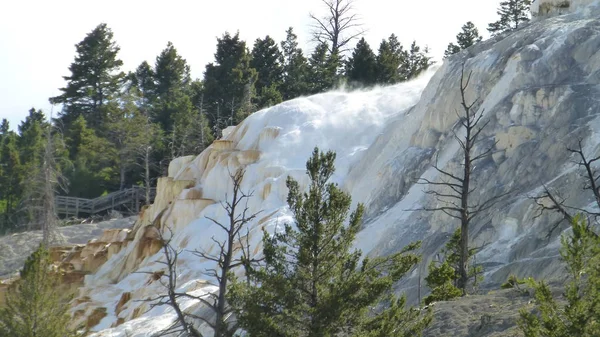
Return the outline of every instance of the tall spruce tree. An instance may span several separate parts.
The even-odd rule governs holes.
[[[530,20],[529,11],[529,7],[531,3],[531,0],[507,0],[501,2],[497,13],[500,17],[497,21],[489,24],[487,30],[494,36],[506,32],[517,29],[524,23],[528,22]]]
[[[434,64],[431,60],[432,58],[428,55],[429,51],[428,47],[422,48],[417,45],[416,41],[413,41],[409,50],[404,52],[405,57],[399,69],[400,73],[400,78],[405,81],[409,80],[414,78]]]
[[[257,39],[254,44],[251,54],[251,59],[250,66],[256,70],[257,74],[257,80],[255,84],[255,88],[257,93],[257,105],[259,108],[278,103],[281,101],[281,95],[279,94],[280,99],[276,102],[278,89],[281,85],[283,78],[283,56],[277,44],[268,34],[264,39]]]
[[[18,204],[22,194],[21,184],[23,172],[18,147],[18,136],[11,131],[2,135],[2,141],[0,144],[0,186],[3,186],[0,190],[0,202],[2,202],[2,218],[0,222],[2,226],[2,231],[5,232],[14,229],[18,223],[15,216]]]
[[[10,286],[6,294],[6,302],[0,310],[0,336],[39,337],[62,337],[77,336],[74,332],[69,329],[70,317],[69,312],[70,308],[69,298],[65,296],[65,292],[57,290],[60,286],[59,277],[51,268],[50,252],[41,244],[38,249],[28,257],[23,268],[20,273],[20,279]]]
[[[127,181],[127,176],[136,166],[138,149],[144,144],[150,143],[146,136],[146,124],[147,120],[135,103],[134,98],[130,95],[122,95],[120,104],[113,102],[106,105],[107,125],[107,138],[110,142],[114,150],[116,169],[119,175],[119,190],[125,189]]]
[[[402,81],[399,71],[400,66],[405,62],[406,56],[402,45],[398,40],[396,35],[392,34],[387,40],[383,39],[378,50],[377,61],[377,82],[381,84],[394,84]]]
[[[125,74],[119,70],[122,65],[122,61],[117,56],[120,49],[113,40],[113,32],[103,23],[94,28],[80,43],[75,45],[77,54],[74,61],[69,68],[71,75],[62,77],[67,81],[67,86],[60,89],[63,94],[49,99],[52,104],[63,104],[63,112],[59,115],[66,129],[80,115],[84,116],[90,127],[97,128],[101,126],[103,121],[99,108],[109,100],[119,89]]]
[[[245,41],[240,39],[239,32],[233,35],[226,32],[222,37],[217,39],[217,50],[215,54],[215,62],[207,64],[204,75],[204,101],[207,108],[212,126],[220,129],[238,122],[248,114],[252,108],[248,103],[255,97],[255,84],[257,77],[256,71],[250,65],[250,55],[247,50]]]
[[[477,43],[482,41],[482,37],[480,35],[478,30],[473,23],[470,21],[462,26],[462,31],[456,36],[457,40],[457,44],[451,43],[449,44],[445,53],[445,57],[448,57],[472,46]]]
[[[10,132],[10,126],[8,120],[5,118],[3,118],[0,124],[0,136],[2,137],[6,135]]]
[[[309,93],[313,94],[320,93],[333,88],[336,83],[339,60],[336,54],[328,54],[328,47],[326,43],[320,43],[315,49],[310,58],[309,63],[308,81],[309,85]]]
[[[346,70],[346,76],[349,82],[368,86],[376,84],[377,80],[377,61],[374,53],[364,38],[361,38],[357,44],[350,59],[347,61]]]
[[[190,68],[185,59],[180,56],[171,42],[168,42],[167,46],[156,59],[154,74],[154,90],[152,91],[153,97],[156,102],[152,113],[154,122],[159,123],[166,132],[170,132],[172,128],[173,111],[167,108],[178,96],[189,94],[189,86],[191,82],[190,75]]]
[[[103,192],[117,189],[118,185],[117,181],[118,173],[115,162],[116,154],[114,148],[108,140],[97,135],[95,131],[87,126],[87,121],[80,115],[71,125],[67,131],[65,137],[65,142],[69,150],[71,162],[74,164],[65,171],[65,174],[70,183],[69,195],[84,198],[94,198],[100,196]]]
[[[292,99],[308,93],[308,84],[307,80],[308,74],[308,63],[306,58],[303,53],[302,49],[298,47],[297,36],[293,31],[291,26],[286,32],[286,40],[281,42],[284,63],[283,64],[283,82],[281,86],[281,91],[283,99],[286,100]]]
[[[310,181],[306,194],[298,182],[289,177],[286,184],[289,189],[287,201],[294,218],[294,224],[285,224],[285,230],[272,236],[265,232],[264,243],[265,266],[252,274],[248,282],[238,282],[232,287],[230,298],[241,327],[249,336],[316,337],[345,335],[350,336],[419,336],[421,331],[429,322],[430,316],[417,310],[405,310],[403,299],[388,298],[392,285],[416,264],[419,258],[411,252],[419,245],[415,244],[392,256],[361,260],[361,251],[352,250],[352,243],[360,228],[363,209],[362,204],[351,214],[346,225],[351,203],[350,196],[329,180],[334,172],[335,153],[331,152],[323,153],[316,148],[307,163],[307,171]],[[391,306],[384,308],[376,318],[371,309],[386,299]]]
[[[156,76],[153,69],[147,61],[143,61],[136,69],[131,78],[131,84],[136,90],[138,94],[139,98],[139,105],[145,115],[147,115],[155,96],[155,84],[154,80]]]

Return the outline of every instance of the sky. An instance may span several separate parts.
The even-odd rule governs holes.
[[[326,13],[322,0],[172,0],[168,1],[146,0],[26,0],[22,1],[1,1],[0,6],[0,118],[7,118],[14,130],[32,106],[49,114],[52,108],[47,99],[60,94],[59,88],[66,86],[62,76],[70,75],[68,68],[75,58],[75,45],[100,23],[105,23],[113,30],[115,40],[121,49],[118,56],[124,61],[123,71],[134,70],[144,59],[153,65],[156,58],[170,40],[190,65],[193,78],[202,78],[205,65],[213,61],[217,38],[227,31],[235,34],[237,30],[250,48],[255,39],[269,35],[277,41],[284,40],[287,27],[293,26],[305,54],[310,52],[314,46],[310,38],[310,12],[320,16]],[[487,24],[497,19],[496,10],[501,0],[355,0],[354,6],[366,31],[365,38],[375,52],[381,40],[394,32],[405,46],[416,40],[419,45],[428,45],[435,59],[440,61],[448,43],[454,41],[464,22],[473,21],[483,36],[487,39]]]

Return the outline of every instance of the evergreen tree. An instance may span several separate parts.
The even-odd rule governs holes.
[[[405,61],[406,55],[401,44],[396,35],[392,34],[388,40],[382,40],[379,49],[377,57],[377,83],[384,84],[394,84],[404,80],[400,77],[399,68]]]
[[[211,144],[214,139],[205,114],[201,112],[193,106],[189,96],[185,95],[181,95],[173,102],[174,106],[173,123],[174,127],[171,133],[170,146],[171,158],[189,155],[194,155],[198,154]]]
[[[107,139],[97,136],[95,131],[87,126],[87,123],[81,115],[72,123],[70,128],[67,130],[65,142],[70,153],[70,158],[74,165],[64,172],[70,182],[69,196],[88,198],[94,198],[99,196],[105,191],[110,190],[114,190],[119,187],[115,181],[118,176],[118,172],[115,168],[115,160],[116,156],[114,148]]]
[[[138,104],[144,113],[147,114],[150,107],[151,103],[154,99],[155,91],[155,84],[154,80],[156,76],[155,75],[154,71],[147,61],[143,61],[136,69],[131,78],[132,86],[137,89],[139,100]]]
[[[153,116],[154,122],[159,123],[166,132],[170,132],[172,128],[173,110],[163,109],[172,103],[171,101],[182,94],[187,94],[191,80],[190,77],[190,69],[185,59],[180,56],[170,41],[166,47],[156,59],[154,75],[155,80],[153,94],[156,103],[154,107]]]
[[[497,21],[488,25],[488,31],[494,36],[506,32],[517,29],[524,23],[528,22],[530,20],[529,13],[529,9],[531,2],[530,0],[507,0],[501,2],[497,13],[500,17]]]
[[[411,45],[410,50],[404,52],[404,58],[403,62],[400,67],[400,78],[405,81],[412,79],[416,77],[422,72],[428,69],[434,62],[431,61],[431,57],[428,55],[429,51],[426,46],[422,51],[421,47],[416,44],[415,40]]]
[[[478,30],[473,23],[470,21],[462,26],[462,31],[456,36],[457,40],[457,44],[451,43],[449,44],[447,49],[445,52],[445,57],[448,57],[472,46],[482,41],[482,38],[479,34]]]
[[[302,51],[298,46],[297,37],[292,28],[290,27],[286,32],[286,40],[281,43],[284,61],[283,66],[283,83],[281,87],[282,99],[287,100],[292,99],[308,93],[308,84],[307,80],[308,74],[308,61],[304,56]]]
[[[0,136],[2,136],[2,137],[6,135],[10,132],[10,128],[9,123],[7,119],[3,118],[0,125]]]
[[[309,63],[308,84],[309,82],[309,93],[313,94],[320,93],[333,88],[337,80],[337,72],[339,60],[337,58],[336,54],[328,54],[328,48],[327,44],[323,43],[318,45],[310,58]]]
[[[282,95],[275,94],[282,82],[283,78],[283,56],[277,44],[269,35],[262,39],[257,39],[252,50],[250,66],[256,70],[257,74],[257,80],[255,84],[255,88],[258,95],[257,100],[257,104],[259,108],[267,106],[268,104],[279,103],[273,101]]]
[[[351,83],[358,83],[369,86],[374,85],[377,81],[377,62],[376,57],[372,50],[364,38],[362,38],[358,43],[350,59],[348,60],[346,70],[346,76]]]
[[[212,126],[221,129],[228,125],[238,123],[246,115],[252,107],[247,104],[254,98],[255,91],[254,87],[257,77],[256,70],[250,67],[250,56],[247,50],[245,42],[239,38],[239,32],[232,36],[227,31],[222,37],[217,39],[217,50],[215,54],[215,62],[207,64],[204,75],[204,101],[207,108]]]
[[[51,262],[48,250],[44,246],[40,246],[26,261],[23,269],[20,273],[20,279],[10,286],[6,294],[6,303],[0,310],[0,336],[39,337],[67,337],[76,335],[69,327],[70,320],[69,309],[70,311],[69,298],[65,297],[64,292],[57,289],[60,285],[59,278],[57,274],[51,270]]]
[[[403,299],[387,298],[393,284],[415,265],[419,258],[411,252],[419,245],[415,244],[392,256],[361,260],[361,251],[352,251],[352,243],[360,227],[364,207],[360,204],[346,222],[352,199],[336,185],[328,182],[334,172],[335,153],[322,153],[316,148],[307,163],[307,173],[310,179],[307,193],[303,193],[300,184],[289,176],[287,182],[289,192],[287,200],[294,217],[294,224],[286,224],[284,231],[271,236],[265,232],[264,243],[265,266],[252,274],[248,282],[238,282],[232,288],[230,297],[241,327],[250,336],[307,336],[316,337],[344,335],[353,336],[419,336],[421,329],[429,322],[429,315],[420,315],[418,310],[405,311]],[[393,304],[374,317],[370,309],[379,304],[384,298]]]
[[[535,309],[533,313],[530,307],[521,309],[519,326],[524,333],[525,337],[563,337],[578,336],[587,337],[600,336],[600,273],[600,238],[580,215],[571,220],[572,235],[561,237],[561,246],[560,255],[565,262],[569,279],[564,286],[564,296],[566,303],[557,300],[549,286],[544,282],[536,282],[531,279],[528,283],[535,289]]]
[[[110,102],[105,106],[107,118],[107,136],[115,152],[116,168],[119,173],[119,190],[125,189],[127,174],[134,168],[137,161],[137,153],[139,148],[144,144],[150,143],[146,136],[146,119],[135,104],[132,96],[126,95],[121,98],[122,103],[118,104],[114,102]]]
[[[0,145],[0,187],[0,202],[2,202],[2,220],[1,218],[2,231],[11,230],[18,224],[14,217],[19,200],[21,199],[22,191],[20,187],[23,173],[18,148],[18,137],[13,131],[3,135]]]
[[[442,252],[442,261],[432,261],[428,267],[429,274],[425,279],[427,286],[432,290],[431,294],[424,299],[425,304],[429,304],[437,301],[447,301],[453,298],[462,296],[462,291],[457,287],[459,282],[460,276],[459,272],[460,266],[460,249],[461,229],[459,228],[453,234],[450,239],[446,244]],[[482,270],[481,266],[472,265],[468,270],[468,279],[474,287],[478,284]],[[469,248],[468,261],[469,264],[476,252],[476,248]]]
[[[102,125],[103,119],[99,112],[99,108],[109,100],[119,90],[122,79],[126,76],[123,72],[118,72],[123,62],[116,57],[120,49],[113,40],[113,32],[102,22],[79,43],[75,45],[77,54],[74,61],[69,68],[71,75],[63,77],[67,82],[67,86],[60,89],[63,94],[49,99],[52,104],[63,104],[63,111],[59,116],[64,124],[65,129],[69,127],[71,122],[75,120],[79,115],[83,115],[90,126],[96,129]]]

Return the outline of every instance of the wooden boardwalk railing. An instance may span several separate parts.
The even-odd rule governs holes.
[[[133,187],[126,190],[114,192],[107,195],[92,199],[79,198],[73,197],[57,196],[55,200],[57,213],[66,217],[71,216],[78,216],[82,214],[92,215],[104,212],[108,210],[118,210],[125,213],[134,214],[139,213],[140,207],[146,203],[146,195],[145,188],[141,187]],[[149,193],[150,199],[147,203],[151,203],[154,199],[156,192],[156,188],[151,188]]]

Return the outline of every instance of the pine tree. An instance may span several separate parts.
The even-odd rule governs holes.
[[[431,60],[431,58],[428,54],[429,50],[426,46],[422,51],[420,46],[417,45],[415,40],[411,45],[410,50],[404,52],[404,58],[399,70],[400,72],[400,78],[404,81],[406,81],[414,78],[434,64]]]
[[[328,182],[334,172],[335,153],[331,152],[323,153],[316,148],[307,163],[307,173],[310,179],[308,192],[304,193],[299,183],[289,176],[287,182],[289,192],[287,201],[294,218],[294,223],[285,225],[284,231],[271,236],[265,232],[264,243],[265,266],[252,274],[248,282],[238,282],[232,288],[230,297],[241,327],[249,336],[314,337],[345,335],[354,336],[419,336],[423,326],[427,325],[429,315],[420,315],[417,310],[405,311],[403,299],[387,298],[393,284],[416,264],[419,258],[411,252],[420,245],[414,244],[392,256],[361,260],[361,251],[352,251],[352,243],[360,227],[364,207],[360,204],[346,223],[352,199],[335,184]],[[393,304],[375,316],[369,309],[379,305],[384,298]]]
[[[364,38],[362,38],[358,43],[350,59],[348,60],[346,68],[346,76],[350,83],[357,83],[368,86],[373,85],[377,82],[377,62],[376,57],[372,50]]]
[[[298,47],[297,36],[294,34],[292,26],[286,32],[286,40],[281,43],[284,61],[283,66],[283,83],[281,86],[282,99],[287,100],[292,99],[308,93],[308,85],[307,81],[308,73],[308,61],[304,56],[302,50]]]
[[[2,213],[2,231],[13,230],[18,223],[14,216],[20,199],[22,195],[21,183],[23,170],[21,164],[20,156],[18,148],[18,137],[13,131],[2,135],[2,141],[0,144],[0,186],[3,186],[0,190],[0,199],[3,203]]]
[[[193,106],[189,96],[185,95],[181,95],[174,103],[173,126],[170,143],[171,157],[174,158],[182,156],[198,154],[211,144],[214,139],[206,115]]]
[[[67,86],[60,89],[63,94],[49,99],[52,104],[63,104],[63,112],[59,115],[66,129],[72,123],[79,115],[83,115],[90,126],[96,129],[102,125],[103,119],[98,109],[113,97],[118,91],[125,74],[119,70],[122,65],[122,61],[116,57],[120,49],[113,40],[113,32],[102,22],[79,43],[75,45],[77,54],[74,61],[69,68],[71,75],[63,77],[67,82]]]
[[[74,332],[69,329],[70,317],[69,312],[70,308],[69,301],[64,292],[59,290],[60,284],[57,274],[50,270],[51,266],[50,256],[46,248],[42,245],[28,257],[20,274],[20,279],[10,286],[6,294],[6,303],[0,310],[0,336],[39,337],[64,337],[75,336]]]
[[[424,299],[425,304],[429,304],[437,301],[447,301],[453,298],[460,297],[463,293],[458,287],[460,276],[459,270],[460,268],[460,249],[461,229],[459,228],[453,234],[450,239],[446,244],[442,252],[442,259],[439,261],[432,261],[428,267],[428,275],[425,279],[427,286],[432,290],[431,294]],[[468,270],[468,280],[474,286],[478,284],[482,270],[481,266],[472,265]],[[470,264],[476,252],[476,248],[469,248],[468,263]]]
[[[273,102],[278,96],[273,92],[277,91],[283,80],[283,56],[277,44],[268,34],[264,39],[257,39],[252,50],[250,66],[256,70],[258,76],[255,85],[256,92],[258,93],[257,104],[259,108],[267,106],[267,104],[280,103],[278,102]]]
[[[210,119],[211,125],[219,129],[229,125],[237,123],[248,113],[251,108],[247,103],[253,99],[255,94],[254,88],[257,77],[256,71],[250,65],[250,56],[247,50],[245,41],[239,39],[239,32],[232,36],[227,31],[222,37],[217,39],[217,50],[215,54],[215,62],[207,64],[204,76],[204,100]]]
[[[2,136],[2,137],[6,135],[10,132],[10,128],[8,120],[5,118],[3,118],[0,125],[0,136]]]
[[[167,46],[156,59],[154,75],[154,89],[152,93],[155,102],[152,114],[154,122],[159,123],[166,132],[170,132],[172,129],[173,111],[163,107],[169,106],[176,98],[183,94],[187,94],[191,82],[190,75],[190,68],[187,64],[186,60],[181,57],[171,42],[168,42]]]
[[[564,286],[564,296],[566,303],[557,300],[549,286],[544,282],[536,282],[530,279],[528,283],[535,290],[535,311],[531,311],[531,306],[520,310],[521,319],[518,324],[526,337],[563,337],[578,336],[587,337],[600,336],[600,286],[600,236],[594,232],[583,216],[575,216],[571,223],[572,234],[562,236],[560,255],[565,262],[569,279]]]
[[[530,0],[507,0],[501,2],[497,13],[500,17],[497,21],[488,25],[488,31],[494,36],[499,34],[517,29],[524,23],[528,22],[530,20],[529,13]]]
[[[127,174],[136,166],[138,149],[144,144],[150,143],[146,136],[146,119],[136,105],[132,96],[124,94],[121,98],[121,105],[114,102],[109,103],[105,106],[107,118],[107,136],[115,152],[116,168],[119,173],[119,190],[125,189]]]
[[[383,39],[378,50],[377,61],[377,83],[384,84],[394,84],[404,80],[400,77],[399,68],[405,62],[406,56],[402,46],[396,35],[392,34],[388,40]]]
[[[320,93],[333,88],[337,80],[337,72],[339,61],[337,58],[336,54],[328,54],[328,48],[327,44],[323,43],[317,46],[310,58],[309,63],[308,81],[309,85],[309,93],[313,94]]]
[[[457,40],[457,44],[451,43],[449,44],[447,49],[445,52],[445,57],[448,57],[472,46],[482,41],[482,38],[479,34],[478,30],[473,23],[470,21],[462,26],[462,31],[456,36]]]
[[[139,104],[138,104],[146,115],[151,106],[151,102],[155,99],[155,84],[154,80],[156,76],[152,68],[147,61],[143,61],[136,69],[136,70],[131,77],[132,86],[136,88],[140,99]]]
[[[71,125],[65,135],[65,141],[70,154],[70,158],[73,163],[72,167],[64,172],[70,183],[69,195],[84,198],[94,198],[99,196],[105,191],[118,189],[118,182],[115,182],[118,177],[118,172],[115,168],[116,154],[114,148],[107,139],[98,136],[94,130],[88,127],[86,122],[83,116],[79,116]]]

